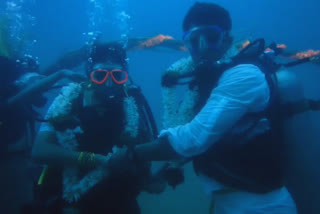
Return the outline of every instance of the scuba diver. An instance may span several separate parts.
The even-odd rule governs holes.
[[[2,203],[0,209],[5,213],[19,213],[19,209],[26,203],[29,203],[32,199],[32,194],[33,190],[32,185],[32,176],[30,170],[33,166],[30,160],[30,155],[32,146],[36,131],[36,122],[41,119],[40,114],[34,109],[43,107],[47,101],[43,93],[49,89],[59,80],[65,77],[73,79],[77,78],[81,75],[66,70],[57,72],[47,77],[39,74],[36,68],[30,65],[35,65],[35,61],[29,57],[22,57],[15,60],[5,56],[0,56],[0,71],[1,75],[0,92],[0,135],[1,139],[0,148],[0,168],[2,172],[0,179],[2,180],[1,185],[3,191],[0,195],[0,202],[9,201],[11,203]],[[27,61],[31,64],[26,63]]]
[[[32,185],[32,177],[29,171],[32,166],[30,159],[30,153],[35,133],[35,125],[36,121],[39,116],[34,109],[35,106],[40,106],[43,102],[43,97],[37,94],[28,97],[21,102],[21,98],[16,99],[16,96],[27,86],[21,81],[23,73],[15,61],[5,56],[0,56],[0,71],[1,75],[0,92],[0,135],[1,139],[0,146],[0,156],[1,182],[0,186],[2,190],[0,196],[0,208],[2,213],[20,213],[20,207],[32,200],[32,194],[33,190]],[[11,203],[5,203],[5,201],[9,201]]]
[[[60,80],[64,78],[74,81],[79,81],[84,79],[83,75],[67,70],[61,70],[48,76],[40,75],[38,69],[34,70],[28,65],[24,65],[25,61],[34,64],[36,61],[28,56],[26,56],[15,61],[4,56],[0,56],[1,76],[1,86],[0,91],[1,95],[0,106],[0,121],[1,127],[0,132],[3,140],[1,146],[1,151],[2,153],[1,158],[7,157],[8,153],[6,153],[10,144],[18,141],[26,132],[27,127],[26,123],[29,123],[30,138],[31,142],[27,143],[30,150],[31,143],[35,133],[35,123],[37,120],[41,120],[40,116],[34,109],[34,107],[39,108],[43,107],[47,102],[47,100],[43,94],[54,87],[53,86]]]
[[[288,135],[292,134],[292,129],[284,127],[298,116],[308,111],[320,110],[320,101],[306,99],[296,76],[285,68],[314,60],[317,53],[283,64],[275,62],[275,57],[282,54],[282,48],[273,43],[266,47],[264,39],[259,39],[244,47],[240,52],[231,46],[233,39],[230,34],[232,22],[228,11],[218,5],[211,3],[196,3],[190,9],[184,19],[183,26],[184,33],[183,38],[192,57],[175,62],[163,75],[162,82],[164,98],[164,123],[165,129],[161,131],[158,139],[152,142],[136,146],[134,150],[120,149],[110,157],[109,167],[115,168],[133,160],[148,161],[158,161],[180,159],[192,161],[196,173],[204,183],[205,189],[214,198],[210,213],[296,213],[295,200],[299,213],[319,213],[319,171],[315,161],[318,145],[307,146],[303,141],[293,142]],[[177,110],[176,87],[180,85],[188,86],[185,95]],[[308,160],[307,154],[313,154]]]
[[[126,53],[121,44],[117,43],[94,44],[87,67],[87,81],[80,84],[72,83],[62,89],[61,93],[55,98],[46,115],[47,122],[42,124],[33,148],[32,156],[35,161],[48,165],[43,172],[39,180],[36,193],[36,200],[29,208],[29,213],[62,213],[75,212],[83,214],[90,213],[112,213],[116,214],[131,213],[140,213],[137,197],[142,190],[154,193],[159,193],[163,191],[166,185],[166,173],[168,168],[167,164],[151,173],[150,162],[140,161],[115,168],[107,168],[111,153],[124,146],[132,150],[137,143],[146,142],[156,138],[157,131],[154,119],[148,104],[139,87],[132,82],[129,76],[126,58]]]
[[[21,52],[22,45],[12,42],[10,35],[11,23],[8,18],[1,16],[0,19],[0,117],[0,135],[1,139],[0,146],[0,178],[1,182],[0,207],[1,213],[20,213],[20,209],[27,203],[32,202],[33,188],[33,177],[32,172],[35,167],[30,160],[30,155],[33,142],[36,131],[36,122],[41,119],[40,114],[34,109],[43,107],[46,104],[47,100],[43,93],[50,89],[59,80],[63,78],[75,79],[74,77],[79,78],[79,75],[66,70],[57,72],[48,76],[40,75],[38,60],[29,55],[22,55]],[[16,49],[12,46],[20,46]],[[21,43],[26,42],[21,39]]]

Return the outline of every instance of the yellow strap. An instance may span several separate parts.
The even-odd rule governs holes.
[[[78,163],[81,164],[82,164],[84,156],[84,152],[80,152],[78,159]]]
[[[47,174],[48,168],[48,166],[47,166],[43,169],[38,181],[38,185],[42,185],[46,174]]]

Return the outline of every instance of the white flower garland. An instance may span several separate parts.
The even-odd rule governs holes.
[[[55,98],[55,99],[52,104],[49,108],[46,117],[46,119],[53,123],[60,122],[61,122],[67,119],[70,115],[74,102],[79,96],[81,92],[82,88],[79,84],[75,83],[71,83],[67,86],[63,87],[59,96]]]
[[[191,57],[186,57],[188,58],[183,58],[179,60],[170,66],[165,72],[166,73],[171,72],[175,73],[180,76],[191,72],[194,70],[194,62],[193,62]]]
[[[162,90],[163,102],[164,108],[163,125],[165,129],[175,127],[179,125],[185,124],[191,120],[194,116],[194,107],[198,100],[199,96],[197,88],[187,91],[181,104],[178,107],[177,91],[177,87],[175,86],[173,87],[163,87]],[[192,72],[194,69],[194,64],[191,57],[181,59],[169,67],[164,73],[164,75],[169,73],[177,76],[181,76],[188,73]]]
[[[162,92],[164,108],[163,125],[165,129],[176,127],[176,126],[185,124],[189,122],[194,118],[195,114],[195,110],[194,108],[199,98],[199,94],[197,86],[193,89],[188,89],[183,98],[182,103],[178,107],[177,90],[177,86],[169,87],[162,87]],[[175,76],[181,76],[188,73],[192,72],[194,69],[194,63],[191,57],[183,58],[179,60],[173,64],[165,71],[163,75],[168,74],[172,74]],[[232,46],[221,59],[222,60],[217,61],[218,64],[230,62],[231,57],[232,57],[239,53],[239,50],[234,46]]]
[[[184,97],[183,101],[180,106],[179,111],[179,115],[178,115],[180,119],[179,121],[180,123],[179,125],[185,124],[189,122],[193,119],[195,115],[194,108],[199,98],[198,88],[194,88],[193,90],[188,90]]]
[[[125,133],[128,133],[130,137],[135,138],[138,136],[139,122],[140,115],[139,115],[137,106],[136,101],[133,96],[132,98],[130,95],[130,97],[126,97],[124,100],[124,108],[126,121],[125,122],[125,130],[124,128]]]
[[[63,199],[70,203],[76,202],[100,181],[108,176],[108,170],[100,167],[92,170],[82,177],[79,177],[79,169],[75,167],[65,167],[63,171]],[[80,96],[81,90],[81,86],[78,84],[72,83],[63,88],[61,94],[54,100],[47,113],[47,118],[51,124],[52,123],[60,122],[66,120],[72,113],[72,108],[76,99]],[[125,131],[132,137],[137,137],[139,128],[139,114],[135,99],[132,97],[126,97],[124,100],[124,108],[126,119]],[[63,148],[74,151],[78,151],[78,143],[76,139],[76,134],[83,132],[79,126],[74,129],[68,129],[62,132],[57,131],[58,142]],[[110,158],[113,154],[109,153],[106,158]],[[118,148],[115,146],[113,152]]]

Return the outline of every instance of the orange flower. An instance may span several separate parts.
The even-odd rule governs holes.
[[[301,59],[313,57],[319,55],[320,51],[318,49],[317,51],[310,49],[310,50],[302,52],[299,52],[295,54],[292,58],[299,59]]]
[[[284,44],[277,44],[277,48],[282,49],[286,49],[288,47]]]
[[[173,40],[173,37],[169,36],[161,35],[162,34],[158,35],[149,39],[146,41],[141,43],[139,46],[141,49],[152,47],[158,45],[162,43],[166,40]]]
[[[242,45],[240,49],[241,50],[247,47],[250,43],[249,39],[248,41],[247,39]]]

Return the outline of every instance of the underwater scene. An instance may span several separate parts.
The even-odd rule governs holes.
[[[320,206],[320,53],[320,2],[313,0],[245,0],[241,1],[221,0],[148,1],[143,0],[0,0],[0,214],[213,214],[320,214]]]

